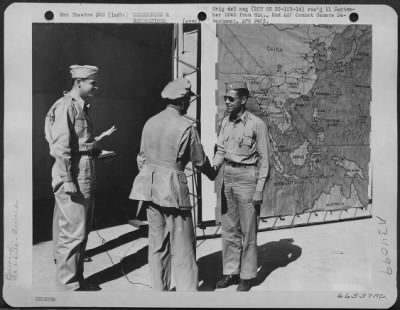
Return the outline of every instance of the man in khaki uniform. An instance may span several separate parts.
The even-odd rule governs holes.
[[[223,277],[217,284],[217,288],[224,288],[239,282],[238,291],[248,291],[251,286],[251,280],[257,276],[257,219],[260,205],[263,199],[263,191],[269,169],[269,144],[267,127],[262,120],[246,110],[246,103],[250,95],[245,82],[234,82],[226,85],[226,93],[224,97],[229,115],[224,118],[222,122],[217,144],[217,149],[214,159],[214,166],[218,169],[223,166],[223,194],[226,198],[226,205],[221,205],[222,213],[221,221],[222,233]]]
[[[97,88],[96,83],[98,68],[94,66],[86,66],[72,65],[70,71],[73,81],[73,86],[71,92],[64,92],[64,96],[55,102],[46,115],[45,130],[45,137],[49,144],[51,156],[56,159],[52,169],[52,186],[55,197],[55,205],[53,217],[53,242],[56,265],[56,284],[58,289],[65,290],[100,290],[99,286],[93,283],[89,283],[84,280],[83,271],[84,254],[88,236],[93,220],[94,193],[96,180],[95,173],[94,158],[101,152],[97,147],[97,142],[103,137],[110,134],[114,131],[114,127],[104,133],[98,137],[94,137],[92,125],[88,115],[89,104],[85,100],[93,95]]]
[[[173,272],[177,291],[197,290],[198,278],[198,271],[195,256],[195,239],[187,181],[184,171],[186,164],[190,161],[211,179],[215,178],[216,174],[204,152],[194,122],[185,116],[192,94],[190,81],[185,78],[180,78],[167,84],[161,94],[167,103],[166,109],[149,119],[143,128],[140,152],[137,159],[140,172],[134,181],[130,199],[143,201],[143,205],[147,208],[147,216],[149,227],[149,246],[148,259],[153,289],[163,291],[171,289],[171,271]]]

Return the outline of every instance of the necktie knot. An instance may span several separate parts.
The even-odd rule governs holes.
[[[85,102],[84,107],[84,111],[88,114],[90,106],[91,105]]]

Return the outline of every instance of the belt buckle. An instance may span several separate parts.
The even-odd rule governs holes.
[[[92,156],[93,153],[92,150],[85,150],[87,151],[82,151],[80,152],[81,156]]]
[[[233,162],[235,161],[227,160],[226,159],[226,163],[231,166],[234,167],[238,167],[239,165],[240,164]]]

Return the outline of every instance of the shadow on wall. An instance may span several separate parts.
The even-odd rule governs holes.
[[[144,124],[148,118],[157,113],[165,107],[160,98],[160,93],[172,76],[172,46],[173,24],[61,24],[35,23],[32,29],[32,117],[33,129],[32,133],[33,155],[33,242],[52,240],[51,232],[54,198],[51,187],[51,170],[54,160],[49,154],[49,147],[44,136],[45,115],[55,101],[61,97],[64,90],[71,90],[72,82],[68,69],[71,64],[93,64],[100,68],[98,84],[99,90],[96,96],[91,100],[90,117],[94,127],[95,136],[115,124],[117,132],[101,141],[100,148],[117,151],[118,156],[111,161],[96,160],[96,173],[97,179],[94,229],[124,224],[135,215],[137,202],[128,199],[134,177],[137,175],[136,156],[139,151],[141,132]]]
[[[282,239],[278,241],[269,242],[258,247],[258,271],[257,276],[252,282],[252,286],[257,286],[264,282],[267,277],[275,270],[281,267],[285,267],[286,266],[300,257],[302,251],[300,247],[293,244],[294,240],[292,239]],[[200,258],[198,261],[199,275],[199,291],[214,291],[216,286],[216,282],[222,278],[222,252],[218,251]]]

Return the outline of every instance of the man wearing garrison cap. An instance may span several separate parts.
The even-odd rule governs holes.
[[[85,281],[83,275],[84,254],[88,236],[91,227],[93,216],[95,181],[95,170],[93,158],[99,154],[98,142],[104,137],[115,131],[114,126],[97,137],[93,135],[92,124],[88,115],[89,106],[87,99],[93,95],[97,89],[96,83],[98,68],[94,66],[71,65],[70,72],[74,83],[70,92],[64,92],[64,96],[55,102],[46,115],[45,128],[45,136],[50,148],[50,154],[55,160],[52,170],[52,186],[55,198],[55,205],[53,217],[53,237],[54,257],[56,264],[56,285],[59,290],[97,290],[101,288],[96,284]]]
[[[224,288],[239,283],[237,291],[248,291],[251,287],[251,279],[255,278],[257,274],[257,220],[260,206],[263,199],[263,191],[269,169],[269,144],[267,127],[262,120],[246,110],[246,104],[250,95],[246,83],[240,81],[226,84],[226,94],[224,98],[228,115],[223,119],[218,137],[217,150],[213,162],[217,170],[223,167],[223,185],[222,194],[226,203],[221,205],[222,250],[223,262],[223,278],[215,284],[217,288]]]
[[[187,181],[184,171],[186,165],[190,161],[213,181],[216,174],[204,152],[194,121],[185,116],[192,96],[190,80],[183,78],[179,78],[167,84],[160,95],[167,105],[166,109],[149,119],[145,124],[142,132],[140,152],[137,158],[139,173],[134,181],[130,199],[142,201],[147,210],[147,216],[149,227],[149,243],[148,260],[153,290],[166,291],[171,290],[171,272],[174,276],[176,291],[189,291],[197,290],[198,272],[195,255],[195,239]]]

